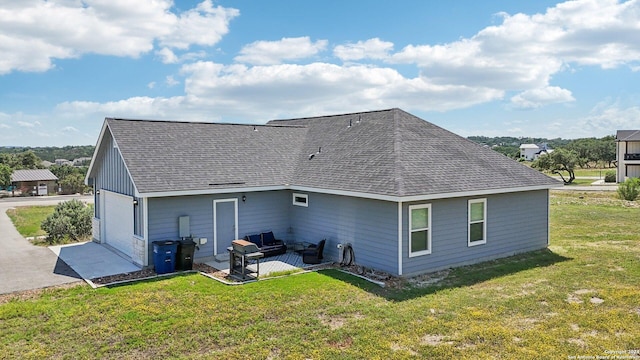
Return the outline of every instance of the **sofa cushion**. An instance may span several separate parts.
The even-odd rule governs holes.
[[[261,235],[259,234],[256,234],[252,235],[248,235],[246,236],[246,240],[251,242],[255,244],[260,248],[263,246],[263,243],[261,239]]]
[[[264,245],[269,245],[267,246],[274,245],[276,242],[276,240],[272,231],[268,231],[270,232],[265,232],[261,234],[262,236],[262,241]]]

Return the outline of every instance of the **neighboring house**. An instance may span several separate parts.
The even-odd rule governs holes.
[[[521,144],[519,148],[520,148],[520,158],[529,161],[533,161],[536,157],[537,154],[539,154],[540,148],[535,144]]]
[[[111,245],[139,265],[148,266],[153,264],[153,241],[179,238],[179,217],[188,216],[191,235],[210,239],[195,252],[195,259],[226,254],[232,240],[253,233],[272,230],[277,237],[290,243],[326,239],[325,257],[336,260],[340,257],[337,244],[351,243],[358,264],[398,275],[410,275],[502,257],[547,247],[549,239],[549,189],[560,186],[560,182],[491,150],[398,109],[369,112],[276,121],[258,125],[105,119],[86,180],[95,192],[94,240]]]
[[[617,179],[618,183],[624,182],[628,177],[640,177],[640,130],[618,130],[616,134],[616,143]]]
[[[533,144],[524,144],[520,145],[520,158],[528,161],[532,161],[537,159],[541,155],[547,154],[551,154],[554,150],[548,147],[549,146],[545,143],[539,145]]]
[[[66,165],[73,166],[73,162],[66,159],[55,159],[55,165],[62,166]]]
[[[92,159],[91,157],[81,157],[73,160],[73,166],[88,166],[90,163]]]
[[[43,196],[52,193],[56,193],[57,189],[56,183],[58,179],[51,171],[44,169],[36,169],[34,170],[14,170],[11,176],[11,181],[13,186],[18,189],[24,194]]]

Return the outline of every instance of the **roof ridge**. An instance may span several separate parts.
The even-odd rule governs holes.
[[[138,119],[120,118],[106,117],[105,120],[112,121],[144,122],[153,123],[185,124],[200,125],[198,124],[207,125],[223,125],[236,126],[255,127],[284,128],[282,127],[293,128],[302,128],[306,126],[302,125],[276,125],[267,123],[263,124],[257,123],[243,123],[221,122],[190,121],[177,120],[157,119],[159,120],[151,119]]]
[[[337,117],[351,116],[355,115],[364,114],[368,114],[401,110],[398,108],[389,108],[387,109],[375,110],[361,111],[359,112],[345,113],[326,115],[322,115],[306,117],[297,118],[279,119],[274,119],[267,121],[267,125],[273,122],[280,122],[295,121],[304,120],[323,119]]]

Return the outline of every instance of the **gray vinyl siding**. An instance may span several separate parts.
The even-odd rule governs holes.
[[[467,198],[456,198],[403,204],[403,275],[411,275],[488,260],[523,252],[545,248],[548,244],[548,190],[541,190]],[[408,229],[408,205],[430,203],[432,207],[432,250],[431,254],[409,258]],[[468,199],[487,198],[486,224],[487,228],[487,244],[468,247],[467,223]]]
[[[189,216],[191,233],[194,237],[207,238],[207,243],[200,246],[193,257],[200,258],[213,256],[214,246],[213,239],[214,235],[213,204],[214,199],[238,199],[238,237],[242,238],[248,234],[273,231],[276,238],[285,240],[289,227],[289,205],[290,193],[285,191],[245,193],[246,201],[242,201],[243,194],[235,194],[149,198],[148,203],[149,255],[149,264],[153,263],[152,255],[153,241],[162,240],[175,240],[179,238],[179,232],[178,217],[183,216]]]
[[[130,196],[134,196],[135,189],[118,149],[114,146],[114,142],[110,132],[107,128],[97,158],[100,162],[93,165],[97,167],[93,181],[96,190],[103,189]],[[99,196],[96,196],[95,212],[96,218],[100,218],[99,210],[100,212]]]
[[[397,274],[398,267],[397,244],[397,203],[383,201],[314,193],[295,192],[308,194],[308,207],[292,205],[292,195],[289,196],[291,211],[292,234],[295,241],[303,241],[315,243],[323,239],[327,240],[324,253],[326,258],[337,260],[339,256],[337,245],[341,243],[352,243],[357,264]]]

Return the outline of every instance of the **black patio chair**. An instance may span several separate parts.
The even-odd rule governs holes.
[[[322,262],[323,256],[323,251],[325,244],[326,240],[324,238],[316,245],[313,244],[308,247],[302,252],[303,260],[304,264],[318,264]]]

